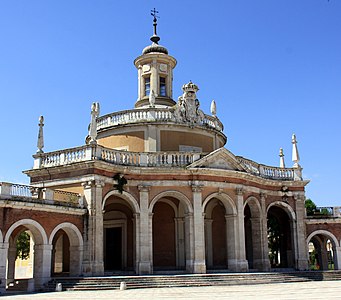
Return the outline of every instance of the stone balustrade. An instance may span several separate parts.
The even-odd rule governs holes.
[[[300,175],[298,176],[295,168],[284,168],[268,166],[261,164],[259,164],[251,160],[238,156],[236,157],[240,164],[249,172],[255,175],[265,178],[279,180],[302,180],[301,176]]]
[[[41,153],[34,155],[34,169],[61,166],[74,163],[95,160],[105,161],[117,165],[141,167],[184,167],[198,160],[204,156],[204,153],[184,152],[133,152],[117,150],[108,148],[94,144],[79,147],[57,151],[46,153]],[[283,168],[267,166],[239,156],[236,156],[237,160],[246,171],[250,173],[264,178],[276,180],[302,180],[300,170],[295,168]]]
[[[316,207],[314,210],[313,214],[309,215],[308,218],[341,218],[341,208],[340,206],[336,206],[334,207]]]
[[[9,200],[13,200],[18,201],[23,200],[26,202],[30,202],[44,204],[49,204],[65,206],[74,207],[83,207],[83,201],[82,196],[76,193],[69,192],[44,188],[38,188],[33,186],[13,183],[4,182],[0,182],[0,199]]]
[[[176,118],[174,114],[174,109],[170,108],[144,108],[142,109],[135,109],[116,112],[97,118],[97,130],[119,125],[128,124],[139,123],[143,123],[147,122],[149,123],[166,122],[179,123]],[[223,125],[219,119],[215,117],[207,115],[204,115],[204,118],[201,123],[196,124],[203,127],[217,130],[221,132],[223,131]],[[183,124],[187,124],[184,121]]]

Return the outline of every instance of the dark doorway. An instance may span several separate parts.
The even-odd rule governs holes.
[[[106,228],[105,232],[106,236],[105,259],[105,270],[121,270],[122,268],[122,228],[120,227],[116,227],[112,228]]]

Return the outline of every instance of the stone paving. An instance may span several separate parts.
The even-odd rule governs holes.
[[[73,300],[120,299],[164,299],[243,299],[260,299],[264,300],[283,299],[323,299],[327,300],[332,299],[341,299],[341,282],[337,281],[320,281],[318,282],[290,283],[236,286],[196,287],[172,288],[161,288],[129,289],[122,291],[118,290],[94,291],[76,291],[18,295],[13,295],[3,296],[3,299],[14,300],[55,300],[66,299]]]

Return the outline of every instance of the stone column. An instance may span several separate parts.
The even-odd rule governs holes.
[[[305,199],[304,195],[299,195],[299,194],[294,197],[295,201],[296,211],[296,230],[297,248],[297,252],[295,256],[296,258],[296,268],[299,270],[308,270],[308,252],[306,242],[306,236],[305,213]]]
[[[186,271],[190,273],[193,273],[194,253],[194,238],[193,227],[194,229],[193,220],[193,213],[187,213],[185,216],[185,234],[186,260]]]
[[[139,251],[138,260],[138,274],[152,274],[152,242],[151,221],[151,217],[149,213],[149,196],[150,186],[138,186],[140,194],[140,203],[139,232],[137,232],[139,242],[139,246],[138,253]]]
[[[8,243],[0,243],[0,294],[4,293],[6,290],[6,264],[8,253],[8,247],[9,247]]]
[[[159,83],[158,73],[157,66],[158,68],[157,60],[155,59],[153,59],[153,61],[151,65],[151,69],[150,84],[150,91],[152,91],[153,90],[155,94],[159,95],[159,90],[158,81]]]
[[[341,270],[341,247],[337,246],[336,246],[334,250],[333,248],[333,252],[334,268],[336,270]]]
[[[270,271],[271,267],[269,257],[268,239],[267,226],[267,215],[266,198],[266,194],[262,192],[261,194],[260,192],[261,212],[261,241],[262,261],[262,271]]]
[[[70,276],[77,276],[81,275],[81,268],[83,257],[83,248],[79,246],[70,246],[69,250],[70,252]]]
[[[192,185],[193,199],[193,206],[194,210],[193,215],[193,221],[194,225],[193,229],[194,235],[194,250],[193,273],[206,273],[205,252],[204,224],[204,218],[202,208],[202,187],[198,185]]]
[[[212,224],[213,220],[211,219],[205,219],[205,247],[206,251],[205,252],[206,258],[207,268],[209,268],[213,266],[213,253],[212,234]]]
[[[15,269],[16,251],[16,247],[13,247],[13,244],[9,249],[7,245],[7,261],[8,259],[7,268],[7,280],[6,284],[13,283],[15,278]]]
[[[177,268],[182,269],[185,267],[185,246],[184,227],[184,219],[180,217],[178,217],[174,219],[175,224],[176,238],[175,242],[176,244],[176,264]]]
[[[100,181],[90,181],[82,185],[84,188],[84,197],[87,204],[88,211],[89,215],[88,226],[88,235],[87,246],[86,248],[88,252],[87,259],[89,259],[89,262],[85,261],[85,266],[83,263],[83,269],[88,265],[90,268],[89,272],[93,275],[104,275],[103,248],[103,223],[102,200],[103,196],[102,191],[104,184]]]
[[[34,246],[34,286],[36,290],[37,290],[41,289],[44,285],[46,283],[50,280],[51,272],[51,263],[52,249],[52,245],[46,244],[39,244]]]
[[[245,242],[245,238],[244,217],[244,201],[243,192],[244,194],[243,188],[239,187],[236,189],[237,201],[237,226],[236,245],[236,249],[237,267],[237,271],[241,272],[245,272],[248,271],[248,263],[246,259]]]

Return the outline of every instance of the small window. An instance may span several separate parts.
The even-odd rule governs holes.
[[[166,78],[164,77],[160,77],[160,96],[166,96]]]
[[[145,77],[145,96],[149,96],[150,92],[150,77]]]

